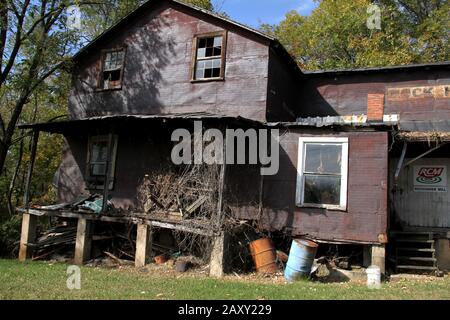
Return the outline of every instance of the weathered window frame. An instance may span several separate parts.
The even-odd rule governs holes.
[[[191,76],[191,82],[195,83],[196,82],[221,81],[225,80],[226,50],[227,52],[227,37],[228,33],[225,29],[224,31],[222,31],[207,33],[195,35],[193,40],[192,51]],[[198,59],[198,46],[200,40],[206,38],[217,37],[218,36],[222,36],[221,60],[221,64],[220,73],[219,77],[206,78],[196,79],[196,67]]]
[[[85,177],[86,181],[86,185],[88,189],[99,190],[104,190],[104,185],[105,181],[94,178],[91,174],[91,166],[92,144],[99,142],[106,142],[108,145],[109,139],[109,135],[97,135],[95,136],[89,136],[88,141],[87,151],[86,166]],[[116,164],[118,144],[118,135],[113,135],[112,145],[113,149],[111,155],[111,167],[109,179],[110,183],[108,189],[113,191],[115,183],[115,178]]]
[[[348,183],[349,141],[348,137],[341,138],[333,137],[303,137],[299,139],[299,149],[298,156],[297,177],[296,200],[296,205],[299,207],[303,207],[320,208],[332,210],[347,211]],[[308,175],[304,173],[306,157],[306,150],[305,146],[309,143],[337,145],[342,145],[341,158],[342,158],[341,169],[340,203],[340,205],[324,204],[312,204],[304,202],[305,188],[305,176]]]
[[[101,62],[100,70],[97,81],[97,91],[108,91],[121,90],[123,86],[123,81],[125,68],[125,64],[127,52],[127,49],[124,45],[123,47],[119,47],[110,49],[105,49],[101,51],[101,59],[100,64]],[[122,66],[120,70],[120,79],[118,80],[120,83],[119,85],[114,87],[108,88],[104,88],[104,83],[105,63],[106,57],[108,53],[118,52],[120,51],[124,52],[123,53],[122,62]]]

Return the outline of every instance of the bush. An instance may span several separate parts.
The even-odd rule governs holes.
[[[0,257],[12,257],[17,255],[18,244],[20,240],[21,226],[22,219],[21,215],[14,215],[14,216],[6,218],[0,221]]]

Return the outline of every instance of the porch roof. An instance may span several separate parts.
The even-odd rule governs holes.
[[[125,122],[133,122],[154,121],[158,122],[177,121],[199,121],[218,122],[224,124],[255,126],[259,126],[263,124],[262,122],[238,116],[233,116],[205,113],[200,113],[161,114],[157,115],[109,115],[85,118],[81,119],[71,119],[62,121],[58,121],[18,125],[19,129],[30,129],[52,133],[63,133],[74,129],[78,130],[101,125],[118,124],[122,124]]]
[[[399,128],[399,132],[396,137],[401,140],[413,142],[421,142],[423,141],[428,142],[432,141],[445,142],[450,142],[450,120],[419,120],[411,121],[406,120],[400,121]]]

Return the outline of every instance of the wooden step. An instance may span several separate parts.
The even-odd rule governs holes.
[[[415,239],[396,239],[397,242],[410,243],[430,243],[430,244],[435,242],[435,240],[431,240]]]
[[[419,231],[391,231],[390,234],[391,236],[406,235],[426,235],[431,236],[435,234],[433,232]]]
[[[402,251],[419,252],[428,252],[432,253],[435,252],[435,249],[425,248],[410,248],[398,247],[397,249],[398,251]]]
[[[421,266],[403,265],[399,265],[395,267],[398,269],[413,270],[424,270],[435,271],[439,269],[437,267],[425,266]]]
[[[397,259],[400,260],[400,259],[414,261],[431,262],[436,262],[437,260],[436,258],[426,257],[414,257],[398,256]]]

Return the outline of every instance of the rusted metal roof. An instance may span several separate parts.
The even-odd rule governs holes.
[[[365,73],[374,73],[387,72],[410,71],[421,70],[450,69],[450,61],[441,61],[443,62],[428,63],[420,64],[398,65],[394,66],[374,67],[365,68],[345,69],[317,70],[319,71],[302,71],[306,76],[323,75],[338,75],[342,74]]]
[[[450,120],[415,120],[417,121],[411,120],[404,120],[399,122],[399,129],[403,131],[416,132],[450,132]]]
[[[264,123],[258,121],[237,116],[231,116],[207,113],[205,112],[200,112],[196,113],[165,114],[157,115],[110,115],[70,120],[18,125],[19,129],[33,129],[46,132],[55,133],[62,133],[68,130],[76,128],[81,125],[91,124],[92,126],[102,124],[106,124],[112,122],[121,122],[129,120],[133,121],[160,121],[183,120],[190,121],[195,120],[202,121],[200,120],[220,121],[224,123],[258,126],[262,125]]]
[[[289,122],[269,123],[268,126],[275,126],[298,127],[322,127],[341,126],[364,127],[387,126],[396,126],[399,122],[399,116],[395,114],[393,115],[385,115],[383,121],[376,122],[368,121],[367,115],[334,116],[320,117],[316,117],[300,118],[295,122]]]

